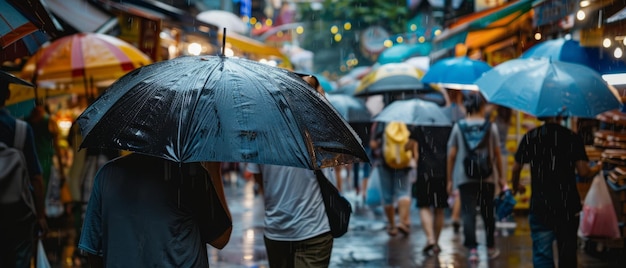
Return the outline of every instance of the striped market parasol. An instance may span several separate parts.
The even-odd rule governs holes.
[[[24,79],[31,81],[40,88],[54,89],[89,95],[89,89],[95,85],[103,85],[107,86],[131,70],[152,63],[151,59],[137,48],[122,40],[112,36],[95,33],[80,33],[61,38],[41,49],[28,60],[21,72],[20,76]]]

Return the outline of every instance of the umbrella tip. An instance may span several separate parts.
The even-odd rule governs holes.
[[[221,55],[223,57],[225,56],[225,52],[226,38],[226,27],[224,27],[223,30],[222,46]]]

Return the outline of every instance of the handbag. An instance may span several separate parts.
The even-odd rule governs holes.
[[[321,170],[315,170],[315,173],[324,202],[325,209],[331,230],[332,236],[336,238],[343,236],[348,230],[349,222],[352,209],[350,202],[340,194],[336,187],[328,180]]]

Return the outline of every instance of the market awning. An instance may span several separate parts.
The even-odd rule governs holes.
[[[87,0],[46,0],[47,5],[53,13],[79,32],[94,32],[108,21],[114,17],[104,12],[93,6]]]
[[[265,44],[261,42],[251,38],[231,32],[226,34],[226,42],[231,44],[235,49],[240,50],[248,54],[254,55],[257,57],[264,57],[262,56],[271,57],[271,56],[282,59],[286,66],[291,66],[289,60],[279,49]],[[219,43],[223,38],[223,33],[219,32],[218,37]]]
[[[465,44],[467,48],[480,48],[510,36],[525,25],[531,25],[532,15],[533,0],[520,0],[472,14],[461,18],[451,25],[434,39],[435,50],[442,50],[454,48],[458,44]]]

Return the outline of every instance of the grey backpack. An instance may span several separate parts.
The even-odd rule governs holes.
[[[14,147],[10,147],[0,141],[0,205],[15,205],[23,202],[35,213],[34,203],[32,195],[31,187],[26,160],[22,151],[25,141],[27,127],[27,123],[21,120],[16,120],[16,126],[14,142]]]

